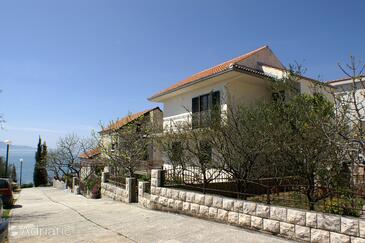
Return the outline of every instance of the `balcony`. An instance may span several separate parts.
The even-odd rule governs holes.
[[[209,110],[205,111],[192,113],[192,129],[202,128],[211,127],[219,124],[221,120],[220,114],[221,115],[219,110]]]

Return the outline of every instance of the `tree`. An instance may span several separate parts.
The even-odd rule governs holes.
[[[48,170],[52,171],[54,177],[60,179],[66,175],[72,175],[80,178],[80,172],[82,168],[82,164],[80,159],[80,155],[87,152],[91,149],[95,148],[95,142],[93,139],[85,138],[81,138],[75,134],[70,134],[63,137],[58,140],[56,149],[49,153],[48,157],[47,166]]]
[[[67,175],[67,170],[66,172],[67,167],[63,162],[57,151],[58,150],[54,151],[50,151],[48,155],[47,164],[47,169],[50,173],[49,174],[53,175],[54,178],[58,180],[61,180],[66,173]]]
[[[37,146],[37,150],[35,154],[35,159],[36,163],[40,163],[42,159],[42,143],[40,135],[39,138]]]
[[[44,166],[45,167],[47,163],[48,149],[48,148],[45,141],[44,141],[41,148],[41,161],[40,159],[42,166]]]
[[[174,129],[169,129],[155,137],[155,139],[162,150],[165,156],[168,160],[173,170],[173,174],[177,176],[179,174],[188,166],[192,159],[191,155],[187,148],[187,139],[186,132],[191,130],[180,124],[174,124]]]
[[[310,209],[314,209],[314,204],[320,200],[329,196],[337,187],[336,183],[345,162],[344,152],[344,148],[339,135],[340,127],[336,126],[333,104],[327,100],[321,95],[316,94],[315,96],[302,95],[295,97],[284,109],[283,115],[288,118],[286,121],[290,127],[287,138],[291,138],[285,142],[282,152],[287,156],[287,160],[291,162],[290,166],[295,173],[295,175],[301,179],[305,186],[305,191],[310,205]]]
[[[47,164],[47,146],[45,142],[42,145],[42,141],[40,136],[39,138],[37,148],[37,150],[35,154],[35,160],[36,160],[33,174],[33,178],[34,184],[36,187],[42,185],[47,185],[48,183],[48,178],[46,166]]]
[[[17,182],[17,177],[16,168],[14,164],[12,164],[10,168],[10,174],[9,178],[14,182]]]
[[[11,179],[12,181],[17,182],[17,179],[16,168],[14,164],[11,164],[9,167],[8,173],[7,177]],[[4,175],[5,171],[5,167],[6,165],[3,157],[0,156],[0,174],[3,175]]]
[[[267,136],[273,138],[279,157],[285,161],[287,174],[294,175],[299,179],[299,183],[303,185],[305,193],[309,202],[310,209],[314,209],[315,203],[323,199],[332,195],[339,187],[344,186],[340,182],[349,159],[347,155],[347,147],[340,135],[348,128],[348,123],[342,119],[338,119],[333,102],[324,95],[331,90],[319,83],[315,84],[312,90],[313,94],[301,94],[295,91],[296,83],[301,76],[300,67],[297,72],[292,71],[281,80],[277,80],[275,86],[280,88],[290,95],[276,101],[275,112],[281,118],[275,126],[278,128],[275,132],[280,131],[277,136],[273,137],[270,131]]]
[[[112,167],[115,171],[115,174],[120,176],[127,175],[130,177],[134,177],[135,173],[139,166],[148,159],[148,146],[152,143],[152,139],[148,136],[153,132],[153,125],[145,121],[143,116],[128,123],[121,128],[102,133],[98,146],[106,163]],[[106,129],[101,125],[102,132]],[[112,121],[110,124],[114,124]]]
[[[230,105],[228,109],[227,114],[223,119],[221,125],[211,130],[209,142],[210,141],[215,151],[215,159],[226,173],[231,176],[236,185],[237,192],[244,193],[240,196],[245,197],[248,181],[260,178],[264,173],[268,164],[264,164],[265,160],[265,152],[271,141],[267,134],[267,128],[270,108],[269,104],[261,103],[253,105],[238,105],[236,106]]]
[[[365,159],[365,71],[365,64],[357,61],[355,57],[351,55],[349,63],[344,65],[338,64],[339,69],[343,72],[350,82],[345,85],[339,87],[331,93],[335,102],[336,114],[337,123],[343,123],[347,125],[347,127],[341,131],[340,135],[344,142],[344,146],[347,150],[347,155],[349,159],[349,165],[352,175],[356,175],[360,166],[364,164]],[[356,183],[356,178],[354,176],[351,181],[354,186]]]
[[[211,118],[210,113],[206,112],[200,116],[198,114],[192,114],[189,110],[190,118],[193,118],[193,115],[199,116],[199,124],[193,124],[190,119],[183,121],[176,122],[172,121],[164,133],[159,135],[159,143],[172,168],[172,173],[173,179],[180,183],[182,182],[186,184],[197,183],[202,184],[204,193],[209,184],[220,176],[222,171],[217,161],[213,159],[214,155],[214,149],[210,140],[212,131],[205,125],[217,126],[217,117],[213,116],[213,121]]]
[[[4,175],[5,173],[5,164],[4,157],[0,156],[0,175]]]
[[[211,130],[204,128],[191,129],[187,126],[180,131],[181,145],[182,143],[188,160],[185,164],[185,170],[195,178],[195,180],[200,182],[203,186],[203,192],[207,188],[208,184],[215,180],[221,173],[221,168],[217,162],[217,161],[213,159],[213,145],[209,139],[210,139]]]

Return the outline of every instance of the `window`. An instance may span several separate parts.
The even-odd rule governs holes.
[[[192,129],[196,128],[207,127],[211,125],[215,124],[220,121],[220,92],[218,91],[217,91],[207,94],[196,97],[192,99]]]

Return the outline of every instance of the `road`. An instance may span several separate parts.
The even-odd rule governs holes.
[[[87,199],[79,195],[74,195],[68,192],[48,187],[36,188],[23,189],[20,194],[16,206],[12,211],[12,217],[10,227],[10,242],[119,242],[231,242],[260,242],[283,243],[288,241],[274,236],[242,229],[236,227],[182,215],[145,209],[140,207],[136,204],[126,204],[106,199]]]

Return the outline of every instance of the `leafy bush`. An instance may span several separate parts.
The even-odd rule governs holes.
[[[66,174],[65,176],[64,174],[63,181],[65,181],[67,183],[67,187],[70,188],[72,188],[72,181],[74,176],[71,174]]]
[[[101,191],[100,191],[101,189],[100,184],[95,184],[93,188],[92,189],[92,198],[100,198],[101,196]]]
[[[32,188],[33,187],[33,183],[24,183],[26,184],[22,184],[21,187],[22,188]]]
[[[48,180],[47,169],[43,167],[36,167],[34,168],[33,177],[34,184],[36,187],[41,186],[46,186],[48,184]]]
[[[141,175],[138,179],[138,180],[143,181],[150,181],[151,179],[150,175]]]
[[[364,200],[360,198],[354,198],[340,197],[342,198],[337,198],[330,200],[325,201],[323,207],[323,211],[326,213],[330,213],[334,214],[350,216],[359,217],[361,213],[362,208],[365,202],[365,200]]]
[[[90,177],[85,180],[85,185],[86,187],[91,193],[92,198],[100,198],[101,194],[100,190],[101,188],[101,181],[99,177],[95,175],[91,175]]]

